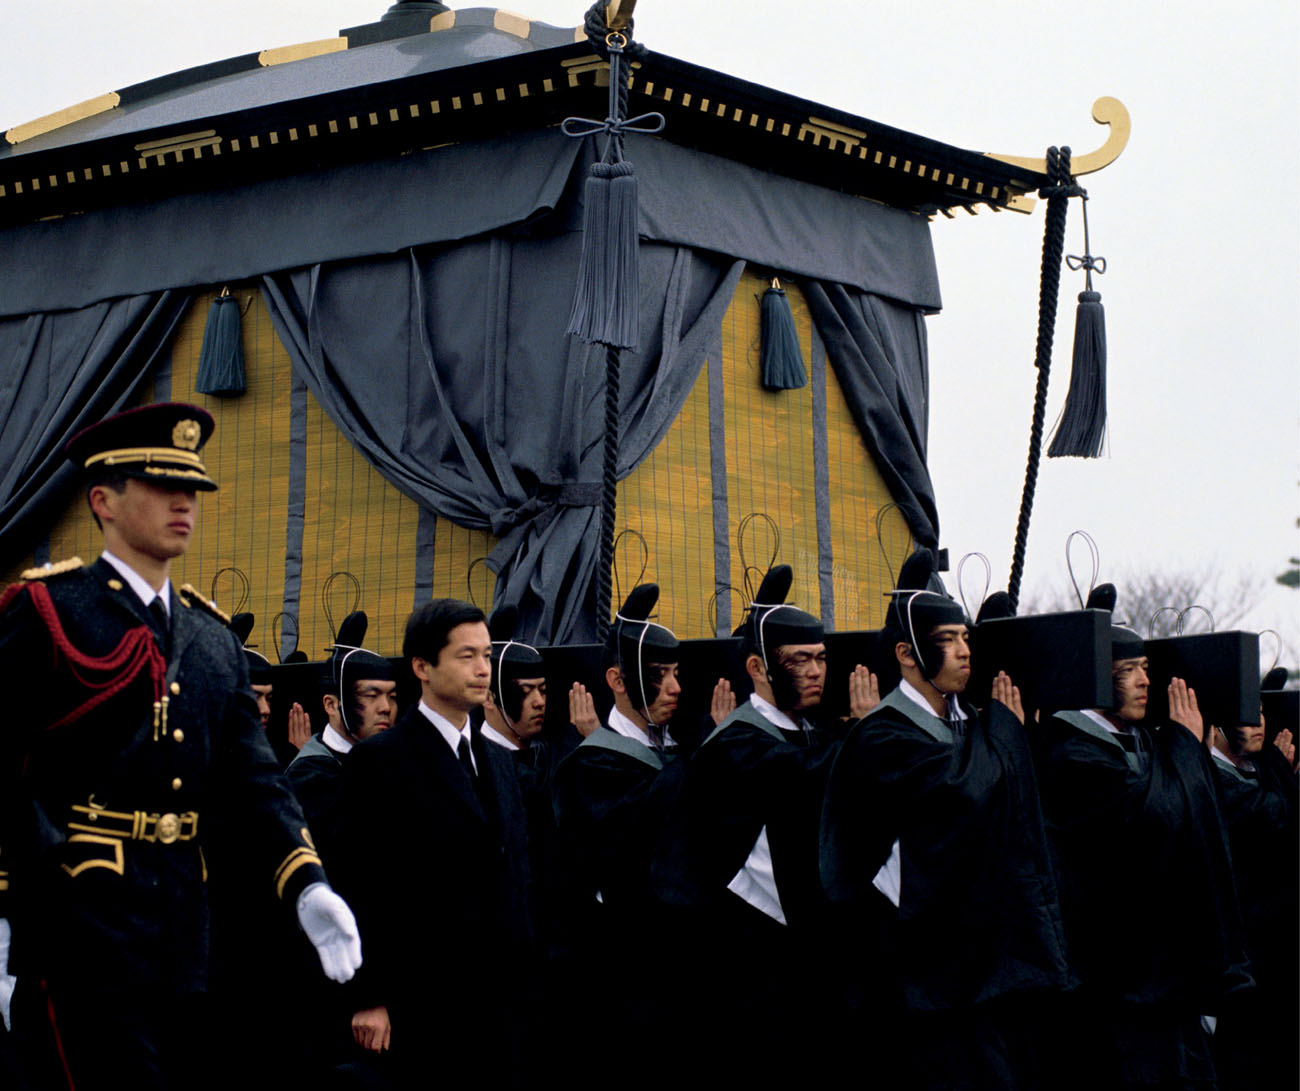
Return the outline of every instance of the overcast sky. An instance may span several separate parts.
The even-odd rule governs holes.
[[[1244,0],[1236,5],[1098,0],[1076,6],[1020,2],[869,4],[841,0],[692,2],[640,0],[636,38],[658,51],[969,149],[1041,157],[1047,144],[1070,145],[1076,156],[1101,145],[1106,131],[1089,119],[1093,99],[1109,93],[1125,102],[1134,122],[1130,146],[1113,166],[1086,178],[1093,252],[1106,257],[1109,271],[1095,282],[1105,303],[1109,345],[1110,453],[1101,461],[1043,460],[1028,552],[1025,591],[1065,587],[1064,542],[1074,528],[1089,530],[1101,549],[1103,577],[1151,567],[1213,568],[1229,583],[1256,572],[1264,590],[1251,624],[1279,628],[1300,648],[1300,594],[1273,586],[1272,579],[1300,549],[1300,218],[1296,180],[1300,175],[1300,6],[1292,0]],[[932,228],[945,306],[929,323],[932,382],[930,453],[944,543],[955,560],[970,550],[989,556],[996,588],[1006,584],[1023,479],[1035,380],[1033,363],[1043,203],[1030,216],[986,212],[936,220]],[[383,15],[385,0],[229,0],[219,5],[137,0],[62,0],[55,5],[6,3],[7,64],[0,70],[0,125],[7,127],[113,89],[207,61],[326,36]],[[1083,276],[1064,271],[1048,419],[1054,422],[1067,387],[1076,298]],[[516,0],[519,12],[558,26],[579,24],[586,6],[581,0]],[[1083,252],[1078,202],[1071,202],[1066,250]]]

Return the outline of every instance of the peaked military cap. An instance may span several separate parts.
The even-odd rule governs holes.
[[[82,430],[68,442],[64,452],[92,482],[118,474],[166,486],[213,492],[218,487],[202,463],[199,452],[214,430],[213,416],[200,407],[183,403],[157,403],[118,413]]]

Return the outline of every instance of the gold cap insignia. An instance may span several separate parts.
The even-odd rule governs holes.
[[[173,444],[177,447],[192,451],[198,448],[201,436],[201,428],[197,421],[190,419],[185,419],[176,423],[173,429],[172,436]]]

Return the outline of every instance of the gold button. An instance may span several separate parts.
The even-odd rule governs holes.
[[[179,790],[182,786],[182,782],[181,778],[177,777],[172,780],[171,784],[172,790]]]
[[[107,584],[109,588],[115,591],[120,591],[124,587],[121,581],[114,578],[108,580]]]
[[[170,691],[172,695],[177,695],[181,692],[181,688],[179,683],[175,681],[170,684]]]
[[[172,732],[173,740],[178,743],[184,742],[184,731],[178,728]]]

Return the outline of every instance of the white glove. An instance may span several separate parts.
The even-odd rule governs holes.
[[[316,882],[307,886],[298,897],[296,905],[297,916],[303,931],[316,949],[325,975],[332,980],[342,983],[352,978],[362,962],[360,938],[354,916],[347,904],[326,883]]]
[[[11,927],[8,919],[0,918],[0,1016],[6,1030],[11,1030],[11,1004],[16,978],[8,973],[8,961],[11,939]]]

